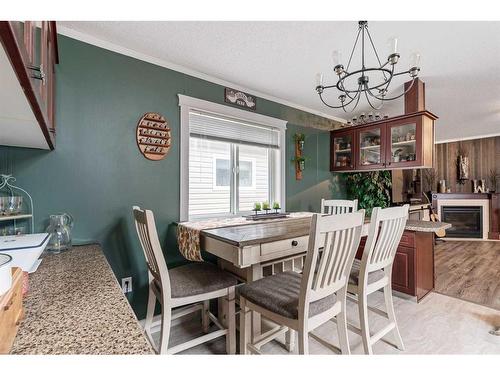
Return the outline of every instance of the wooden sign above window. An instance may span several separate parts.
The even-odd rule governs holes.
[[[234,104],[250,110],[256,110],[256,97],[252,95],[233,89],[225,87],[225,95],[224,99],[226,103]]]
[[[161,115],[157,113],[145,113],[138,122],[136,135],[137,143],[141,153],[149,160],[160,160],[164,158],[168,152],[171,146],[171,131],[165,118]]]

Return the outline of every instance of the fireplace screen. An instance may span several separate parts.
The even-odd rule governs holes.
[[[451,228],[447,229],[446,237],[467,238],[482,238],[482,206],[446,206],[441,208],[441,221],[452,224]]]

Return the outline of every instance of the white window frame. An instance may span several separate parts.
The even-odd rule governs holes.
[[[198,110],[235,118],[241,120],[260,124],[274,128],[279,132],[279,165],[272,167],[277,167],[279,171],[279,175],[275,184],[279,184],[273,188],[281,205],[283,210],[286,210],[286,166],[285,162],[286,158],[286,131],[287,121],[243,110],[225,105],[215,103],[184,95],[178,93],[180,112],[180,216],[180,221],[185,221],[189,220],[189,142],[190,138],[189,123],[189,112],[193,110]]]

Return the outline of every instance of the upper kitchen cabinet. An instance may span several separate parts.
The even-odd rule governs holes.
[[[47,149],[55,149],[55,66],[58,62],[57,36],[56,23],[52,21],[43,21],[39,22],[29,21],[22,22],[16,21],[0,21],[0,40],[3,48],[0,48],[0,78],[2,82],[0,89],[0,145],[14,146]]]
[[[371,123],[338,130],[331,132],[331,171],[356,171],[413,168],[432,168],[434,147],[434,121],[438,118],[433,114],[427,111],[421,111]],[[355,155],[349,169],[341,161],[341,147],[337,144],[342,144],[341,139],[354,139],[351,143],[352,155]]]

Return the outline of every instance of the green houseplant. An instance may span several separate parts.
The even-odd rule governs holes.
[[[305,134],[301,133],[295,133],[293,137],[295,142],[297,143],[299,148],[302,151],[304,149],[305,139]]]
[[[391,191],[392,181],[390,171],[374,171],[372,172],[356,172],[348,174],[346,182],[347,186],[347,194],[349,199],[358,199],[358,207],[361,209],[365,209],[368,215],[370,215],[374,207],[388,207],[391,200]]]

